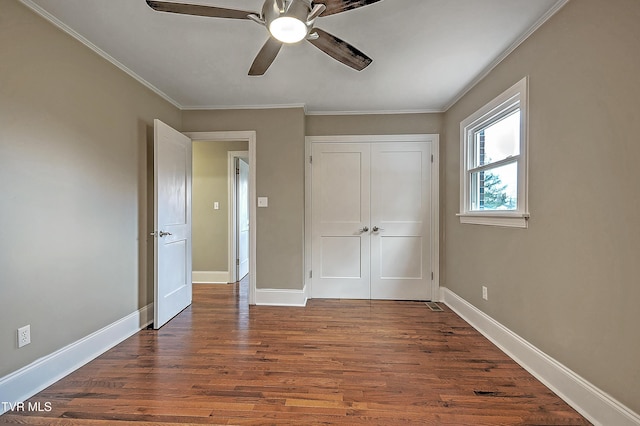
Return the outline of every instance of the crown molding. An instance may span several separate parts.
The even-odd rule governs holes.
[[[302,103],[296,103],[292,104],[277,104],[255,105],[236,105],[204,106],[182,106],[180,110],[187,111],[194,111],[217,110],[246,110],[269,109],[285,109],[300,108],[304,109],[306,114],[306,104]]]
[[[315,116],[337,116],[360,115],[390,115],[413,114],[423,114],[442,113],[446,110],[438,109],[417,109],[413,110],[409,110],[379,110],[357,111],[307,111],[306,115]]]
[[[569,2],[569,0],[558,0],[551,8],[511,45],[506,49],[479,74],[466,86],[444,107],[443,112],[447,111],[452,107],[474,87],[481,81],[496,67],[514,51],[536,31],[553,16]]]
[[[427,109],[393,110],[343,111],[319,111],[309,110],[307,105],[303,103],[295,103],[293,104],[276,104],[254,105],[236,105],[186,106],[180,107],[184,111],[231,110],[250,110],[273,109],[283,109],[300,108],[304,109],[305,115],[312,116],[337,116],[360,115],[390,115],[413,114],[442,113],[446,111],[439,109]]]
[[[531,27],[467,85],[447,104],[443,108],[431,109],[388,110],[352,111],[332,111],[308,110],[307,104],[301,103],[276,105],[278,104],[256,105],[190,106],[182,105],[90,41],[55,17],[32,0],[18,0],[25,6],[69,35],[124,72],[144,86],[181,111],[208,110],[234,110],[304,108],[305,115],[328,115],[333,116],[411,114],[422,114],[443,113],[447,111],[492,71],[498,65],[535,32],[539,28],[569,2],[569,0],[558,0],[551,9],[538,20]]]
[[[328,115],[332,116],[351,115],[369,115],[402,114],[440,113],[446,111],[441,109],[434,110],[430,109],[407,110],[359,111],[310,111],[305,103],[281,104],[249,105],[205,105],[201,106],[195,105],[182,105],[113,57],[31,0],[18,0],[25,6],[64,32],[83,44],[101,57],[106,60],[172,105],[182,111],[233,110],[285,109],[300,108],[304,110],[305,115]]]
[[[179,103],[150,83],[133,71],[101,49],[83,36],[68,26],[44,9],[31,0],[18,0],[24,5],[43,18],[51,23],[58,28],[83,44],[103,58],[124,72],[144,86],[177,108],[181,110],[184,109]]]

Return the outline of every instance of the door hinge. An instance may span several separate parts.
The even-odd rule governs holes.
[[[239,168],[236,168],[236,173],[238,176],[240,171]]]
[[[312,156],[310,156],[309,159],[310,164],[312,164]]]
[[[239,266],[240,264],[240,260],[238,259],[236,259],[236,266]]]
[[[431,158],[431,163],[435,162],[434,161],[434,157],[432,153]]]
[[[309,278],[312,278],[313,276],[312,270],[310,270],[309,273]]]
[[[434,280],[434,274],[435,273],[431,272],[431,280]]]

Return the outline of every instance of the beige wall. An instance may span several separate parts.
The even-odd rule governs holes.
[[[181,127],[181,112],[76,41],[13,0],[0,0],[0,195],[0,320],[0,377],[85,336],[139,309],[152,301],[153,293],[148,273],[147,236],[153,225],[149,223],[147,162],[152,156],[152,120],[157,117],[174,126]],[[32,344],[17,350],[16,329],[31,324]]]
[[[256,288],[303,289],[304,197],[304,112],[302,108],[290,108],[292,109],[183,111],[183,131],[190,132],[256,130],[256,175],[257,195],[269,197],[269,207],[257,209],[257,248],[256,259],[257,265]]]
[[[257,130],[257,196],[269,196],[269,207],[257,209],[257,288],[302,289],[304,284],[303,272],[304,214],[304,137],[308,135],[422,133],[441,133],[444,114],[353,115],[349,116],[305,116],[302,107],[289,109],[190,111],[183,111],[183,130],[188,132]]]
[[[342,116],[305,116],[302,108],[271,110],[200,111],[181,112],[13,0],[0,0],[0,194],[0,241],[0,377],[89,334],[153,301],[147,234],[153,226],[147,206],[151,204],[152,119],[159,118],[182,131],[257,130],[257,196],[269,196],[269,208],[257,210],[257,288],[301,289],[303,281],[304,135],[440,133],[442,182],[443,284],[625,404],[640,413],[640,340],[637,329],[640,312],[635,306],[640,297],[640,229],[635,222],[640,210],[638,120],[640,92],[638,47],[640,6],[637,0],[572,1],[445,114]],[[526,74],[530,76],[530,227],[526,230],[461,225],[457,219],[459,186],[459,122]],[[18,350],[14,340],[17,327],[32,325],[32,344]],[[480,285],[489,286],[489,302],[481,299]]]
[[[228,266],[229,199],[228,172],[228,151],[246,151],[248,147],[247,141],[195,141],[193,145],[193,177],[192,200],[192,258],[194,271],[228,271]],[[219,210],[214,210],[214,202],[219,202]]]
[[[638,142],[640,106],[640,24],[640,3],[636,0],[580,0],[569,3],[445,114],[446,212],[443,219],[446,230],[445,257],[446,286],[545,352],[634,410],[640,413],[640,310],[637,306],[640,296],[640,228],[637,223],[640,210],[640,146]],[[530,170],[529,197],[531,217],[528,230],[460,224],[456,215],[459,205],[459,122],[525,75],[530,76]],[[489,301],[481,300],[481,284],[489,288]]]

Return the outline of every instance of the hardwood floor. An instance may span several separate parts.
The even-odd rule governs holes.
[[[194,304],[158,331],[144,330],[30,399],[44,408],[50,404],[51,411],[5,414],[0,419],[0,424],[66,425],[112,425],[132,423],[139,425],[203,424],[337,424],[508,425],[583,425],[589,423],[549,390],[443,305],[444,312],[432,312],[421,302],[310,300],[306,308],[247,306],[246,285],[194,285]]]

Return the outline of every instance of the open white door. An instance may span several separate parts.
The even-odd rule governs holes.
[[[238,215],[237,220],[237,245],[238,249],[237,258],[237,265],[238,269],[237,280],[239,281],[246,276],[249,271],[249,178],[249,165],[241,158],[237,158],[238,169],[237,178],[237,211]]]
[[[154,261],[155,265],[154,288],[154,328],[158,329],[192,303],[191,228],[192,147],[191,139],[158,120],[154,120],[154,184],[155,194],[154,217]]]

